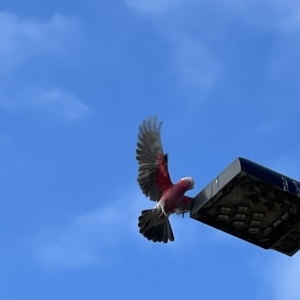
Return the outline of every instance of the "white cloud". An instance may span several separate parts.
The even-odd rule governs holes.
[[[0,78],[4,83],[0,96],[0,108],[11,111],[24,110],[29,110],[50,113],[69,121],[80,119],[90,114],[93,110],[85,104],[73,94],[56,88],[52,89],[28,86],[27,82],[27,78],[19,78],[18,69],[31,58],[37,59],[42,54],[43,63],[39,60],[34,62],[41,66],[49,64],[44,55],[59,58],[63,58],[64,62],[77,55],[73,50],[78,41],[82,39],[82,26],[81,22],[75,19],[66,17],[61,14],[55,14],[50,21],[38,21],[31,19],[23,19],[13,14],[5,12],[0,12]],[[70,55],[70,50],[72,50],[72,55]]]
[[[217,85],[219,79],[230,78],[231,59],[234,60],[234,46],[228,45],[232,36],[228,36],[228,32],[232,32],[234,24],[242,24],[241,28],[247,27],[259,36],[264,33],[272,36],[277,30],[278,38],[285,40],[287,32],[296,32],[300,27],[300,5],[297,1],[291,0],[287,1],[279,0],[267,3],[254,0],[248,1],[229,0],[225,1],[217,0],[191,0],[187,1],[175,0],[150,1],[132,0],[125,0],[126,4],[135,11],[148,18],[152,23],[153,27],[162,38],[170,43],[170,64],[169,71],[180,77],[184,83],[191,84],[205,91]],[[283,45],[274,43],[270,51],[270,56],[278,54],[280,57],[275,61],[283,59],[282,64],[286,65],[286,60],[290,60],[291,55],[283,55],[279,48]],[[227,54],[229,47],[233,47],[231,55]],[[266,67],[270,68],[268,60],[265,60]],[[224,47],[225,57],[220,51]],[[296,47],[294,56],[298,53]],[[297,42],[293,39],[293,45]]]
[[[50,114],[54,116],[57,116],[66,121],[75,121],[86,117],[96,111],[90,107],[85,104],[72,93],[63,91],[59,89],[55,88],[43,91],[40,87],[26,87],[19,95],[9,98],[0,97],[0,107],[6,110],[11,111],[17,111],[21,110],[24,111],[28,110],[44,114]]]
[[[209,0],[184,0],[186,1],[180,0],[151,0],[153,1],[145,0],[125,0],[126,4],[133,9],[138,13],[145,14],[159,15],[167,13],[172,10],[179,9],[183,6],[198,4],[206,4]],[[237,12],[242,12],[246,10],[252,3],[246,1],[232,0],[223,1],[217,0],[213,0],[209,3],[213,3],[213,5],[225,5],[231,9]]]
[[[111,207],[104,207],[104,208],[83,214],[75,218],[71,223],[69,227],[57,235],[59,236],[51,243],[42,246],[38,251],[38,257],[42,263],[49,267],[79,267],[96,264],[103,264],[108,262],[110,258],[109,252],[119,241],[122,237],[121,232],[123,228],[121,225],[122,223],[122,217],[120,212],[117,208]]]
[[[171,47],[169,71],[179,76],[180,80],[185,84],[191,84],[205,90],[210,88],[214,85],[221,70],[222,66],[220,62],[206,41],[200,37],[195,36],[194,31],[201,32],[203,26],[207,26],[205,23],[206,16],[201,10],[201,5],[207,5],[205,1],[197,1],[193,0],[185,1],[178,0],[152,1],[144,1],[126,0],[127,5],[139,13],[149,16],[154,28],[161,37],[170,43]],[[200,10],[196,17],[194,12]]]
[[[275,287],[275,299],[282,300],[280,299],[293,300],[298,300],[300,297],[300,287],[299,283],[300,271],[300,257],[298,256],[292,259],[285,259],[277,266],[276,275],[277,276],[276,281],[277,283]]]
[[[218,6],[234,12],[239,14],[245,12],[250,8],[257,5],[257,1],[251,1],[229,0],[225,1],[219,0],[185,0],[187,1],[179,0],[154,0],[150,1],[146,0],[125,0],[127,5],[138,13],[142,14],[157,15],[162,15],[174,10],[182,9],[182,7],[192,6],[194,7],[198,5],[204,5],[204,6],[208,4],[214,6],[215,8]]]
[[[67,120],[75,120],[80,119],[85,117],[94,111],[94,110],[83,103],[74,95],[71,93],[63,92],[59,90],[52,90],[52,91],[41,94],[37,96],[35,101],[31,104],[39,106],[46,110]]]
[[[265,1],[263,2],[255,0],[250,1],[228,0],[224,1],[220,0],[190,0],[186,1],[178,0],[155,0],[151,1],[143,0],[124,0],[128,6],[137,12],[143,15],[148,15],[154,22],[159,19],[163,20],[167,17],[168,23],[171,19],[175,19],[180,23],[183,16],[185,21],[183,24],[188,24],[193,19],[194,29],[200,24],[205,24],[205,31],[211,31],[217,28],[224,28],[229,21],[236,19],[259,30],[276,30],[288,32],[297,31],[300,26],[300,5],[298,0],[285,0]],[[175,25],[174,30],[179,30]]]
[[[285,0],[287,1],[279,0],[275,0],[277,1],[272,1],[270,5],[272,8],[276,13],[278,19],[277,20],[277,24],[275,24],[276,28],[282,31],[287,33],[290,32],[294,32],[300,29],[300,5],[299,1],[291,0]]]
[[[55,14],[49,22],[40,22],[30,19],[25,20],[18,17],[16,15],[5,12],[0,12],[0,71],[4,71],[6,72],[15,68],[24,62],[28,57],[42,53],[49,53],[61,55],[70,47],[70,41],[76,42],[76,36],[81,35],[81,25],[80,21],[71,18],[67,18],[60,14]]]
[[[139,215],[141,210],[153,207],[155,203],[144,197],[140,190],[136,191],[133,188],[133,192],[126,193],[122,198],[108,205],[89,212],[83,213],[73,218],[65,228],[46,230],[41,231],[36,239],[35,248],[37,258],[40,264],[49,268],[73,268],[95,266],[101,267],[113,264],[117,262],[122,254],[122,246],[127,248],[133,245],[143,251],[147,252],[154,249],[159,249],[157,251],[165,251],[175,253],[187,247],[191,249],[199,246],[198,242],[205,238],[211,241],[210,235],[211,231],[200,226],[200,224],[189,218],[188,213],[183,220],[180,216],[172,216],[170,220],[175,234],[176,244],[170,243],[167,245],[156,245],[152,247],[146,239],[140,235],[137,224]]]
[[[146,0],[125,0],[128,6],[130,7],[139,13],[143,13],[144,14],[148,13],[153,14],[161,14],[172,8],[177,6],[183,2],[182,0],[150,0],[152,1]]]
[[[217,76],[220,72],[221,66],[216,60],[207,46],[200,42],[196,40],[183,40],[178,41],[178,45],[175,50],[174,57],[174,62],[175,70],[177,70],[177,73],[181,75],[184,80],[197,86],[208,88],[213,86]]]
[[[72,220],[67,228],[49,232],[42,232],[37,240],[37,257],[41,264],[51,268],[72,268],[96,265],[101,266],[113,263],[117,259],[114,254],[118,249],[121,244],[124,244],[124,240],[129,240],[135,237],[139,237],[137,225],[137,217],[144,204],[141,200],[142,196],[132,196],[132,193],[130,197],[126,197],[107,206],[79,215]]]
[[[171,61],[170,70],[179,75],[185,83],[189,83],[199,87],[204,90],[214,86],[221,74],[223,77],[227,76],[227,63],[219,49],[225,46],[234,47],[228,45],[227,28],[238,22],[258,33],[265,34],[268,32],[273,35],[275,31],[281,35],[277,38],[284,39],[287,32],[297,32],[300,26],[300,5],[298,1],[294,0],[283,1],[283,0],[260,2],[255,0],[251,1],[225,0],[227,1],[215,0],[210,1],[204,0],[191,0],[187,1],[175,0],[149,1],[145,0],[125,0],[126,4],[135,11],[147,17],[152,22],[153,27],[162,38],[170,42],[171,48],[170,57],[174,59]],[[274,44],[274,53],[277,53],[276,49],[279,49],[280,44]],[[290,59],[290,55],[283,55],[283,57]],[[298,53],[296,48],[293,58]],[[297,43],[294,38],[292,43]],[[225,53],[228,49],[225,47]]]
[[[299,283],[300,269],[300,259],[299,254],[295,254],[293,257],[281,256],[281,254],[274,254],[269,263],[268,264],[266,269],[262,271],[263,279],[266,284],[264,290],[260,289],[259,294],[261,294],[259,299],[270,299],[271,294],[271,299],[278,300],[296,300],[300,299],[300,287]]]

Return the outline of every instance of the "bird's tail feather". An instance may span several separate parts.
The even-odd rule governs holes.
[[[156,242],[162,242],[166,243],[169,241],[174,241],[174,237],[173,233],[168,217],[161,217],[161,210],[155,209],[151,209],[147,210],[143,210],[140,216],[138,225],[140,229],[140,233],[145,236],[149,240]]]

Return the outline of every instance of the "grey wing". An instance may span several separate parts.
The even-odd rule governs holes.
[[[176,211],[178,214],[187,212],[191,210],[191,206],[192,204],[193,198],[192,198],[188,196],[184,196],[183,198],[176,208]]]
[[[159,200],[163,191],[173,185],[172,184],[169,174],[167,164],[167,155],[164,154],[160,136],[160,130],[163,122],[157,123],[157,117],[153,116],[143,121],[139,128],[138,143],[137,142],[136,158],[139,165],[137,181],[144,194],[152,200],[157,201]]]

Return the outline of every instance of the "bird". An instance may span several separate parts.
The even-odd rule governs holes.
[[[194,179],[190,176],[181,178],[176,184],[172,183],[168,169],[168,154],[164,154],[160,133],[163,122],[158,123],[156,115],[143,120],[139,128],[138,139],[136,153],[136,158],[138,162],[138,174],[137,181],[144,195],[156,203],[153,209],[147,209],[142,211],[138,219],[139,232],[150,241],[167,243],[169,241],[175,241],[171,225],[169,220],[169,216],[174,213],[179,214],[183,214],[190,210],[191,205],[193,198],[183,195],[189,190],[194,189]]]

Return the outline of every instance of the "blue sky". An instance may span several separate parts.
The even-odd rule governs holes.
[[[169,168],[173,182],[184,176],[194,176],[196,188],[187,194],[193,197],[238,156],[245,157],[293,178],[300,180],[300,142],[298,133],[300,104],[300,1],[189,0],[51,1],[1,1],[0,20],[0,169],[1,189],[0,232],[0,299],[49,299],[152,299],[157,296],[172,299],[212,299],[299,300],[300,259],[297,253],[292,259],[276,252],[264,250],[190,219],[171,216],[176,242],[165,245],[150,243],[138,233],[137,218],[141,210],[152,207],[153,203],[144,197],[136,183],[137,167],[135,156],[138,127],[142,119],[155,114],[163,121],[162,136],[165,151],[169,153]]]

